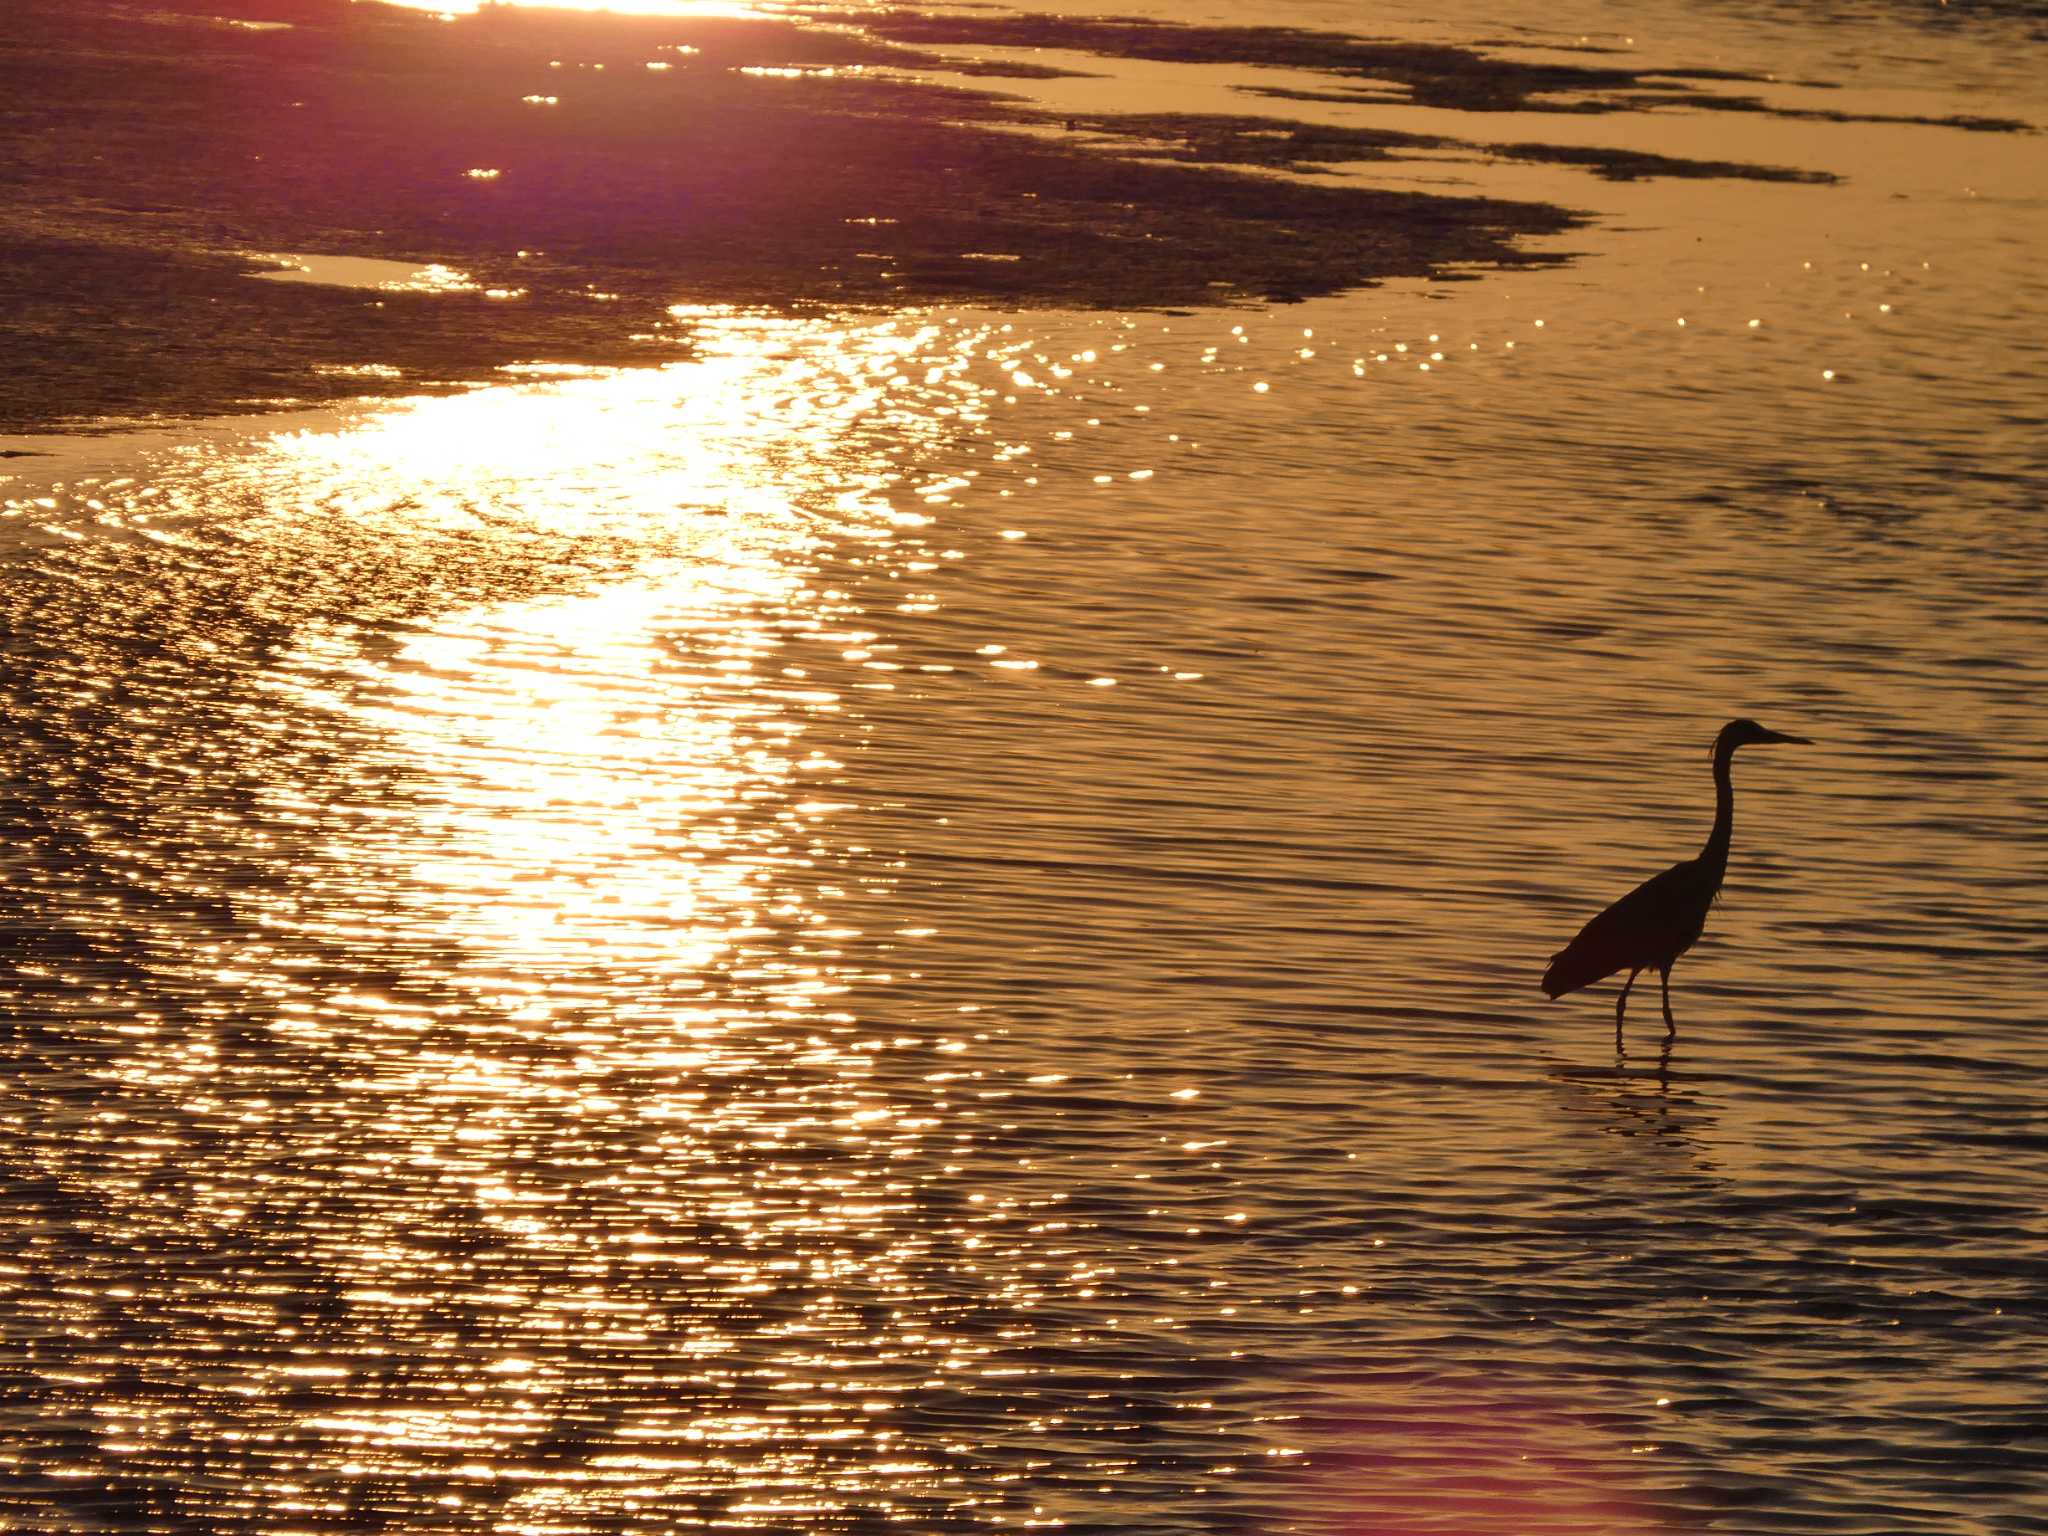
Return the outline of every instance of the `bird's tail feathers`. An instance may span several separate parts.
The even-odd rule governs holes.
[[[1619,967],[1603,964],[1602,960],[1573,945],[1554,955],[1542,979],[1541,988],[1552,1000],[1602,979]]]

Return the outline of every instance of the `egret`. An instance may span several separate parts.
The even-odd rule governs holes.
[[[1662,1004],[1668,1035],[1676,1030],[1668,993],[1671,967],[1701,936],[1710,907],[1718,897],[1726,871],[1732,833],[1733,797],[1730,766],[1736,749],[1750,744],[1806,743],[1808,739],[1770,730],[1747,718],[1732,720],[1718,733],[1712,753],[1717,812],[1702,853],[1651,878],[1590,920],[1566,947],[1553,956],[1541,984],[1552,1000],[1626,969],[1629,973],[1616,1006],[1616,1049],[1621,1052],[1623,1019],[1630,989],[1641,970],[1656,967],[1662,982]]]

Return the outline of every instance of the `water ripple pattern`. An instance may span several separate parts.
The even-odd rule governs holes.
[[[2035,146],[1953,127],[1773,122],[1773,153],[1844,173],[1839,185],[1570,183],[1597,215],[1570,266],[1226,312],[778,317],[678,306],[669,365],[624,372],[532,365],[469,392],[242,427],[70,443],[0,480],[0,825],[11,902],[0,930],[2,1525],[52,1532],[1140,1531],[1165,1536],[1694,1532],[1936,1536],[2048,1533],[2044,817],[2043,224]],[[1645,998],[1617,1056],[1608,989],[1546,1004],[1542,964],[1594,910],[1705,837],[1714,730],[1741,713],[1815,741],[1742,755],[1726,898],[1673,978],[1680,1030],[1667,1052]],[[1953,67],[2012,96],[2011,65],[1932,32],[1916,71]]]

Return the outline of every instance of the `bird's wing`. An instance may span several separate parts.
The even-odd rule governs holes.
[[[1611,918],[1638,928],[1668,926],[1674,918],[1690,910],[1695,900],[1697,860],[1687,860],[1674,865],[1645,881],[1614,903],[1594,921],[1598,922]]]
[[[1543,990],[1553,998],[1600,980],[1623,969],[1638,969],[1654,963],[1670,949],[1673,936],[1683,929],[1694,906],[1695,861],[1682,862],[1649,879],[1591,919],[1565,948],[1554,956],[1542,982]]]

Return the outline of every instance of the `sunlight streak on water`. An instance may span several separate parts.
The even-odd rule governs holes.
[[[1629,186],[1579,266],[1229,312],[778,320],[679,304],[658,370],[521,365],[489,388],[266,433],[8,462],[0,487],[6,1033],[0,1036],[0,1347],[22,1390],[1,1449],[0,1515],[64,1529],[953,1530],[1045,1524],[1192,1535],[1685,1530],[1954,1536],[2039,1487],[2044,1050],[2036,991],[2043,918],[2039,247],[1948,191],[1945,157],[1893,166],[1870,156],[1841,187]],[[1817,745],[1744,764],[1731,896],[1679,973],[1677,1050],[1610,1051],[1610,993],[1541,1001],[1541,958],[1623,883],[1699,846],[1712,726],[1751,709]],[[2026,147],[1982,151],[2018,186]]]
[[[18,1156],[57,1203],[28,1245],[84,1241],[74,1286],[15,1298],[61,1338],[44,1386],[105,1426],[78,1443],[141,1473],[110,1491],[111,1508],[157,1507],[150,1477],[223,1440],[290,1447],[244,1462],[254,1505],[313,1516],[368,1479],[554,1530],[635,1499],[710,1500],[740,1527],[829,1513],[853,1490],[926,1487],[935,1469],[881,1420],[912,1377],[976,1350],[903,1321],[919,1300],[905,1269],[931,1239],[914,1227],[879,1226],[913,1187],[889,1170],[944,1120],[871,1082],[883,1040],[859,1039],[832,1001],[848,984],[846,890],[885,891],[894,877],[830,842],[835,758],[805,735],[840,712],[840,690],[811,677],[810,651],[870,659],[855,609],[816,576],[821,551],[907,559],[925,517],[895,510],[883,493],[932,437],[978,417],[959,381],[980,335],[916,322],[798,323],[692,311],[693,362],[407,403],[234,450],[168,456],[157,477],[9,505],[93,536],[38,556],[43,622],[75,650],[129,649],[131,748],[155,763],[156,787],[86,781],[49,761],[44,836],[75,839],[87,860],[45,885],[45,931],[75,936],[16,982],[45,1009],[89,977],[106,1010],[68,1008],[72,1086],[53,1079],[48,1048],[12,1060],[39,1083],[9,1111]],[[154,613],[93,613],[66,575],[79,562],[127,565]],[[222,695],[198,698],[181,660],[240,654]],[[204,1243],[198,1269],[146,1244],[176,1228]],[[157,1383],[111,1397],[122,1357],[145,1360]],[[50,1448],[15,1469],[62,1482],[66,1457]],[[105,881],[137,858],[157,866],[112,899]],[[138,1293],[180,1297],[172,1312],[120,1314]],[[188,785],[191,803],[166,817],[165,783]],[[854,686],[889,686],[857,661]]]

